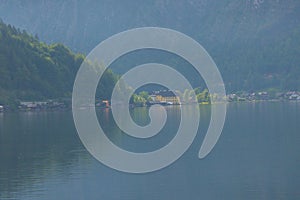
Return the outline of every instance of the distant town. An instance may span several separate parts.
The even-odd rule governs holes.
[[[190,91],[185,91],[183,94],[178,91],[174,91],[166,90],[154,91],[150,93],[146,92],[141,92],[137,94],[134,94],[130,102],[131,106],[136,107],[150,106],[156,104],[167,106],[172,105],[179,105],[195,103],[204,104],[210,104],[212,98],[219,98],[209,93],[208,92],[207,88],[201,92],[196,93],[196,98],[192,98],[190,95]],[[228,94],[226,97],[226,102],[246,102],[269,101],[300,101],[300,91],[276,92],[272,92],[262,91],[260,92],[240,92]],[[17,106],[17,109],[13,109],[15,110],[24,111],[32,111],[55,110],[67,110],[71,109],[71,99],[66,98],[66,99],[53,100],[39,101],[20,101]],[[110,108],[110,100],[96,100],[96,107],[103,108]],[[9,106],[4,105],[0,105],[0,113],[6,111],[13,110]]]
[[[274,100],[279,100],[283,101],[286,100],[295,101],[300,101],[300,92],[296,91],[280,92],[269,92],[264,91],[260,92],[256,92],[250,93],[246,92],[242,92],[234,94],[235,93],[227,95],[227,99],[229,102],[240,101],[255,101]]]

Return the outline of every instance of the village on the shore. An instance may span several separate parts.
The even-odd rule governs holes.
[[[159,91],[154,91],[149,94],[146,92],[142,92],[138,94],[134,94],[130,104],[134,107],[149,106],[155,104],[166,105],[164,106],[173,105],[178,105],[194,103],[205,104],[210,104],[210,98],[217,98],[213,95],[209,94],[207,90],[197,95],[194,99],[186,97],[186,94],[181,94],[167,90],[161,90]],[[266,91],[262,91],[260,92],[242,92],[227,94],[225,102],[247,102],[270,101],[300,101],[300,91],[292,91],[271,93]],[[16,110],[23,111],[32,111],[55,110],[66,110],[71,109],[71,99],[66,98],[58,100],[34,101],[20,101],[18,105]],[[96,100],[96,107],[110,108],[110,100]],[[13,110],[8,106],[4,105],[0,105],[0,113],[1,113],[7,110]]]

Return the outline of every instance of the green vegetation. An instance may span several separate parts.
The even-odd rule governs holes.
[[[76,54],[62,44],[54,44],[48,45],[39,41],[37,37],[33,37],[24,31],[19,30],[12,26],[7,25],[0,21],[0,104],[14,106],[18,105],[18,101],[25,101],[64,98],[70,98],[76,73],[85,57],[81,54]],[[98,87],[97,96],[99,98],[105,99],[110,98],[111,91],[119,77],[110,70],[107,70]]]
[[[206,104],[210,103],[211,98],[213,97],[206,88],[201,91],[201,89],[200,88],[196,88],[193,90],[189,90],[187,89],[182,92],[177,90],[176,92],[175,90],[176,95],[178,95],[180,99],[181,103],[187,103],[187,104],[196,102]],[[136,106],[145,106],[152,101],[153,101],[148,92],[144,91],[137,93],[136,95],[136,93],[132,95],[131,101],[130,103]],[[196,98],[192,95],[194,91]]]
[[[148,93],[149,92],[143,91],[138,94],[133,94],[132,98],[131,99],[131,103],[132,103],[137,106],[145,106],[147,102],[151,101],[150,100],[150,97]]]
[[[192,94],[195,93],[197,102],[200,103],[210,103],[211,95],[209,93],[208,89],[206,89],[206,88],[201,91],[201,88],[199,87],[192,90],[190,90],[186,89],[183,93],[183,94],[178,91],[177,92],[179,95],[182,102],[186,102],[187,103],[195,101],[193,100],[194,98]]]
[[[49,6],[43,1],[35,1],[34,5],[29,1],[23,1],[21,7],[19,1],[1,1],[0,10],[0,15],[10,23],[22,27],[31,32],[39,34],[43,41],[60,41],[76,50],[87,53],[101,41],[114,34],[133,27],[158,26],[175,29],[189,35],[201,44],[208,52],[214,60],[219,68],[225,83],[227,92],[232,93],[239,91],[258,91],[270,88],[277,88],[284,91],[291,90],[300,90],[300,47],[300,0],[228,0],[222,1],[218,0],[202,1],[196,0],[182,1],[176,0],[172,1],[166,0],[143,1],[137,4],[135,0],[119,1],[113,7],[111,1],[90,0],[88,4],[84,1],[74,1],[70,2],[54,0]],[[199,78],[194,78],[195,71],[188,71],[189,65],[179,62],[175,63],[164,55],[162,59],[158,60],[161,51],[151,57],[148,51],[143,57],[136,51],[137,57],[129,57],[128,68],[122,60],[119,70],[113,69],[117,73],[122,73],[132,67],[148,62],[155,62],[165,64],[170,64],[182,70],[185,75],[190,78],[192,86],[197,87],[204,84],[199,84]],[[36,23],[31,23],[34,18]],[[79,7],[81,12],[77,11]]]
[[[266,91],[271,98],[277,98],[279,92],[300,91],[300,51],[300,27],[298,22],[300,5],[298,1],[280,2],[265,1],[257,8],[242,1],[232,0],[220,3],[211,3],[196,7],[194,6],[195,0],[188,3],[183,3],[177,14],[178,2],[171,3],[165,8],[151,7],[152,4],[134,4],[137,8],[130,4],[127,5],[126,14],[132,15],[136,12],[127,12],[131,9],[140,10],[151,15],[151,22],[160,22],[168,14],[179,15],[178,21],[171,17],[165,24],[178,23],[178,29],[190,35],[202,44],[208,51],[220,69],[228,93],[237,93],[237,91],[246,91],[250,93],[261,91]],[[41,100],[71,97],[73,83],[77,70],[86,56],[73,52],[62,44],[53,44],[49,45],[39,41],[37,36],[33,36],[10,25],[6,25],[0,20],[0,104],[15,106],[21,101]],[[119,30],[111,30],[89,23],[90,16],[82,16],[82,21],[71,34],[57,34],[56,30],[50,30],[44,27],[38,27],[37,30],[45,41],[63,41],[74,48],[87,52],[99,42],[99,34],[103,39]],[[187,63],[175,57],[164,52],[153,52],[145,51],[127,55],[115,67],[114,72],[123,73],[133,66],[149,62],[161,63],[172,66],[181,73],[189,78],[193,87],[203,86],[205,84],[193,70],[188,70],[191,66]],[[119,77],[110,70],[107,70],[98,87],[96,95],[98,100],[109,99],[113,88]],[[52,23],[52,27],[62,27],[64,32],[69,21],[64,18],[54,18],[50,11],[44,19],[52,19],[38,24],[47,24]],[[38,18],[40,12],[31,12],[32,16],[12,14],[19,11],[17,6],[13,12],[6,13],[5,3],[0,9],[3,16],[13,16],[15,22],[20,22],[19,15],[27,19]],[[136,18],[136,22],[122,20],[117,17],[126,16],[124,12],[114,18],[108,24],[120,23],[126,27],[126,23],[131,22],[137,26],[150,17],[146,14]],[[211,97],[206,89],[201,91],[198,87],[195,91],[198,102],[209,102]],[[149,100],[145,94],[135,94],[132,98],[132,102],[138,105],[142,105]],[[184,91],[180,96],[183,102],[189,102],[192,91]],[[91,28],[86,38],[82,38],[81,32],[83,23]],[[193,16],[203,7],[204,17],[198,16]],[[86,13],[94,14],[101,19],[98,15],[100,12],[92,10]],[[152,12],[157,9],[162,11],[160,17]],[[120,85],[118,90],[127,91],[126,86]],[[102,11],[110,10],[105,5],[101,6]],[[65,6],[65,13],[70,12],[69,7]],[[33,30],[30,24],[27,30]],[[116,24],[116,29],[121,24]],[[233,95],[233,100],[238,98]],[[55,6],[48,9],[56,9]],[[244,93],[239,100],[243,99]],[[148,12],[143,11],[148,8]],[[85,41],[81,43],[77,41]]]
[[[209,93],[207,89],[204,89],[202,92],[198,92],[196,89],[195,91],[197,99],[198,102],[201,103],[206,103],[210,102],[210,97]]]

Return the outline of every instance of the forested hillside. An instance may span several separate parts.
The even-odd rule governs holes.
[[[33,34],[38,34],[41,40],[49,43],[58,42],[65,44],[75,51],[87,53],[99,43],[108,37],[121,31],[137,27],[154,26],[170,28],[180,31],[194,38],[207,49],[221,71],[228,93],[242,90],[251,91],[263,90],[267,88],[277,88],[283,90],[300,90],[300,0],[164,0],[142,1],[131,0],[121,1],[91,0],[84,1],[76,0],[67,0],[63,1],[57,0],[50,1],[20,0],[2,0],[0,6],[0,15],[6,22],[22,28]],[[138,57],[131,63],[140,63],[142,58]],[[186,70],[187,66],[181,65],[182,70]],[[194,76],[191,72],[188,76]]]
[[[78,69],[84,58],[84,55],[74,53],[64,45],[60,44],[54,44],[48,45],[39,41],[37,37],[34,37],[25,32],[10,25],[6,25],[1,20],[0,25],[0,104],[8,104],[16,101],[33,100],[40,100],[52,98],[56,98],[71,97],[71,94],[74,80]],[[118,77],[110,71],[107,71],[105,78],[105,85],[100,87],[102,90],[97,93],[103,98],[108,98],[109,93],[105,90],[111,85],[113,86]]]

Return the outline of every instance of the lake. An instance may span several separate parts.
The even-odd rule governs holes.
[[[210,105],[200,105],[200,111],[201,119],[198,133],[192,145],[184,155],[173,164],[161,170],[144,174],[132,174],[120,172],[107,167],[99,162],[89,154],[79,139],[74,124],[71,111],[0,113],[0,199],[21,199],[25,200],[42,199],[98,199],[147,200],[170,199],[174,200],[193,199],[300,199],[300,102],[270,102],[244,103],[229,103],[227,109],[227,116],[223,132],[218,142],[210,154],[203,159],[198,159],[198,152],[204,138],[210,118]],[[161,133],[150,139],[136,139],[130,138],[124,134],[115,126],[110,109],[98,109],[97,113],[100,123],[110,139],[119,146],[125,149],[142,152],[152,151],[163,146],[172,139],[177,129],[180,118],[180,107],[170,105],[167,109],[168,117],[167,122]],[[149,121],[146,108],[136,108],[131,111],[132,116],[138,124],[146,125]]]

